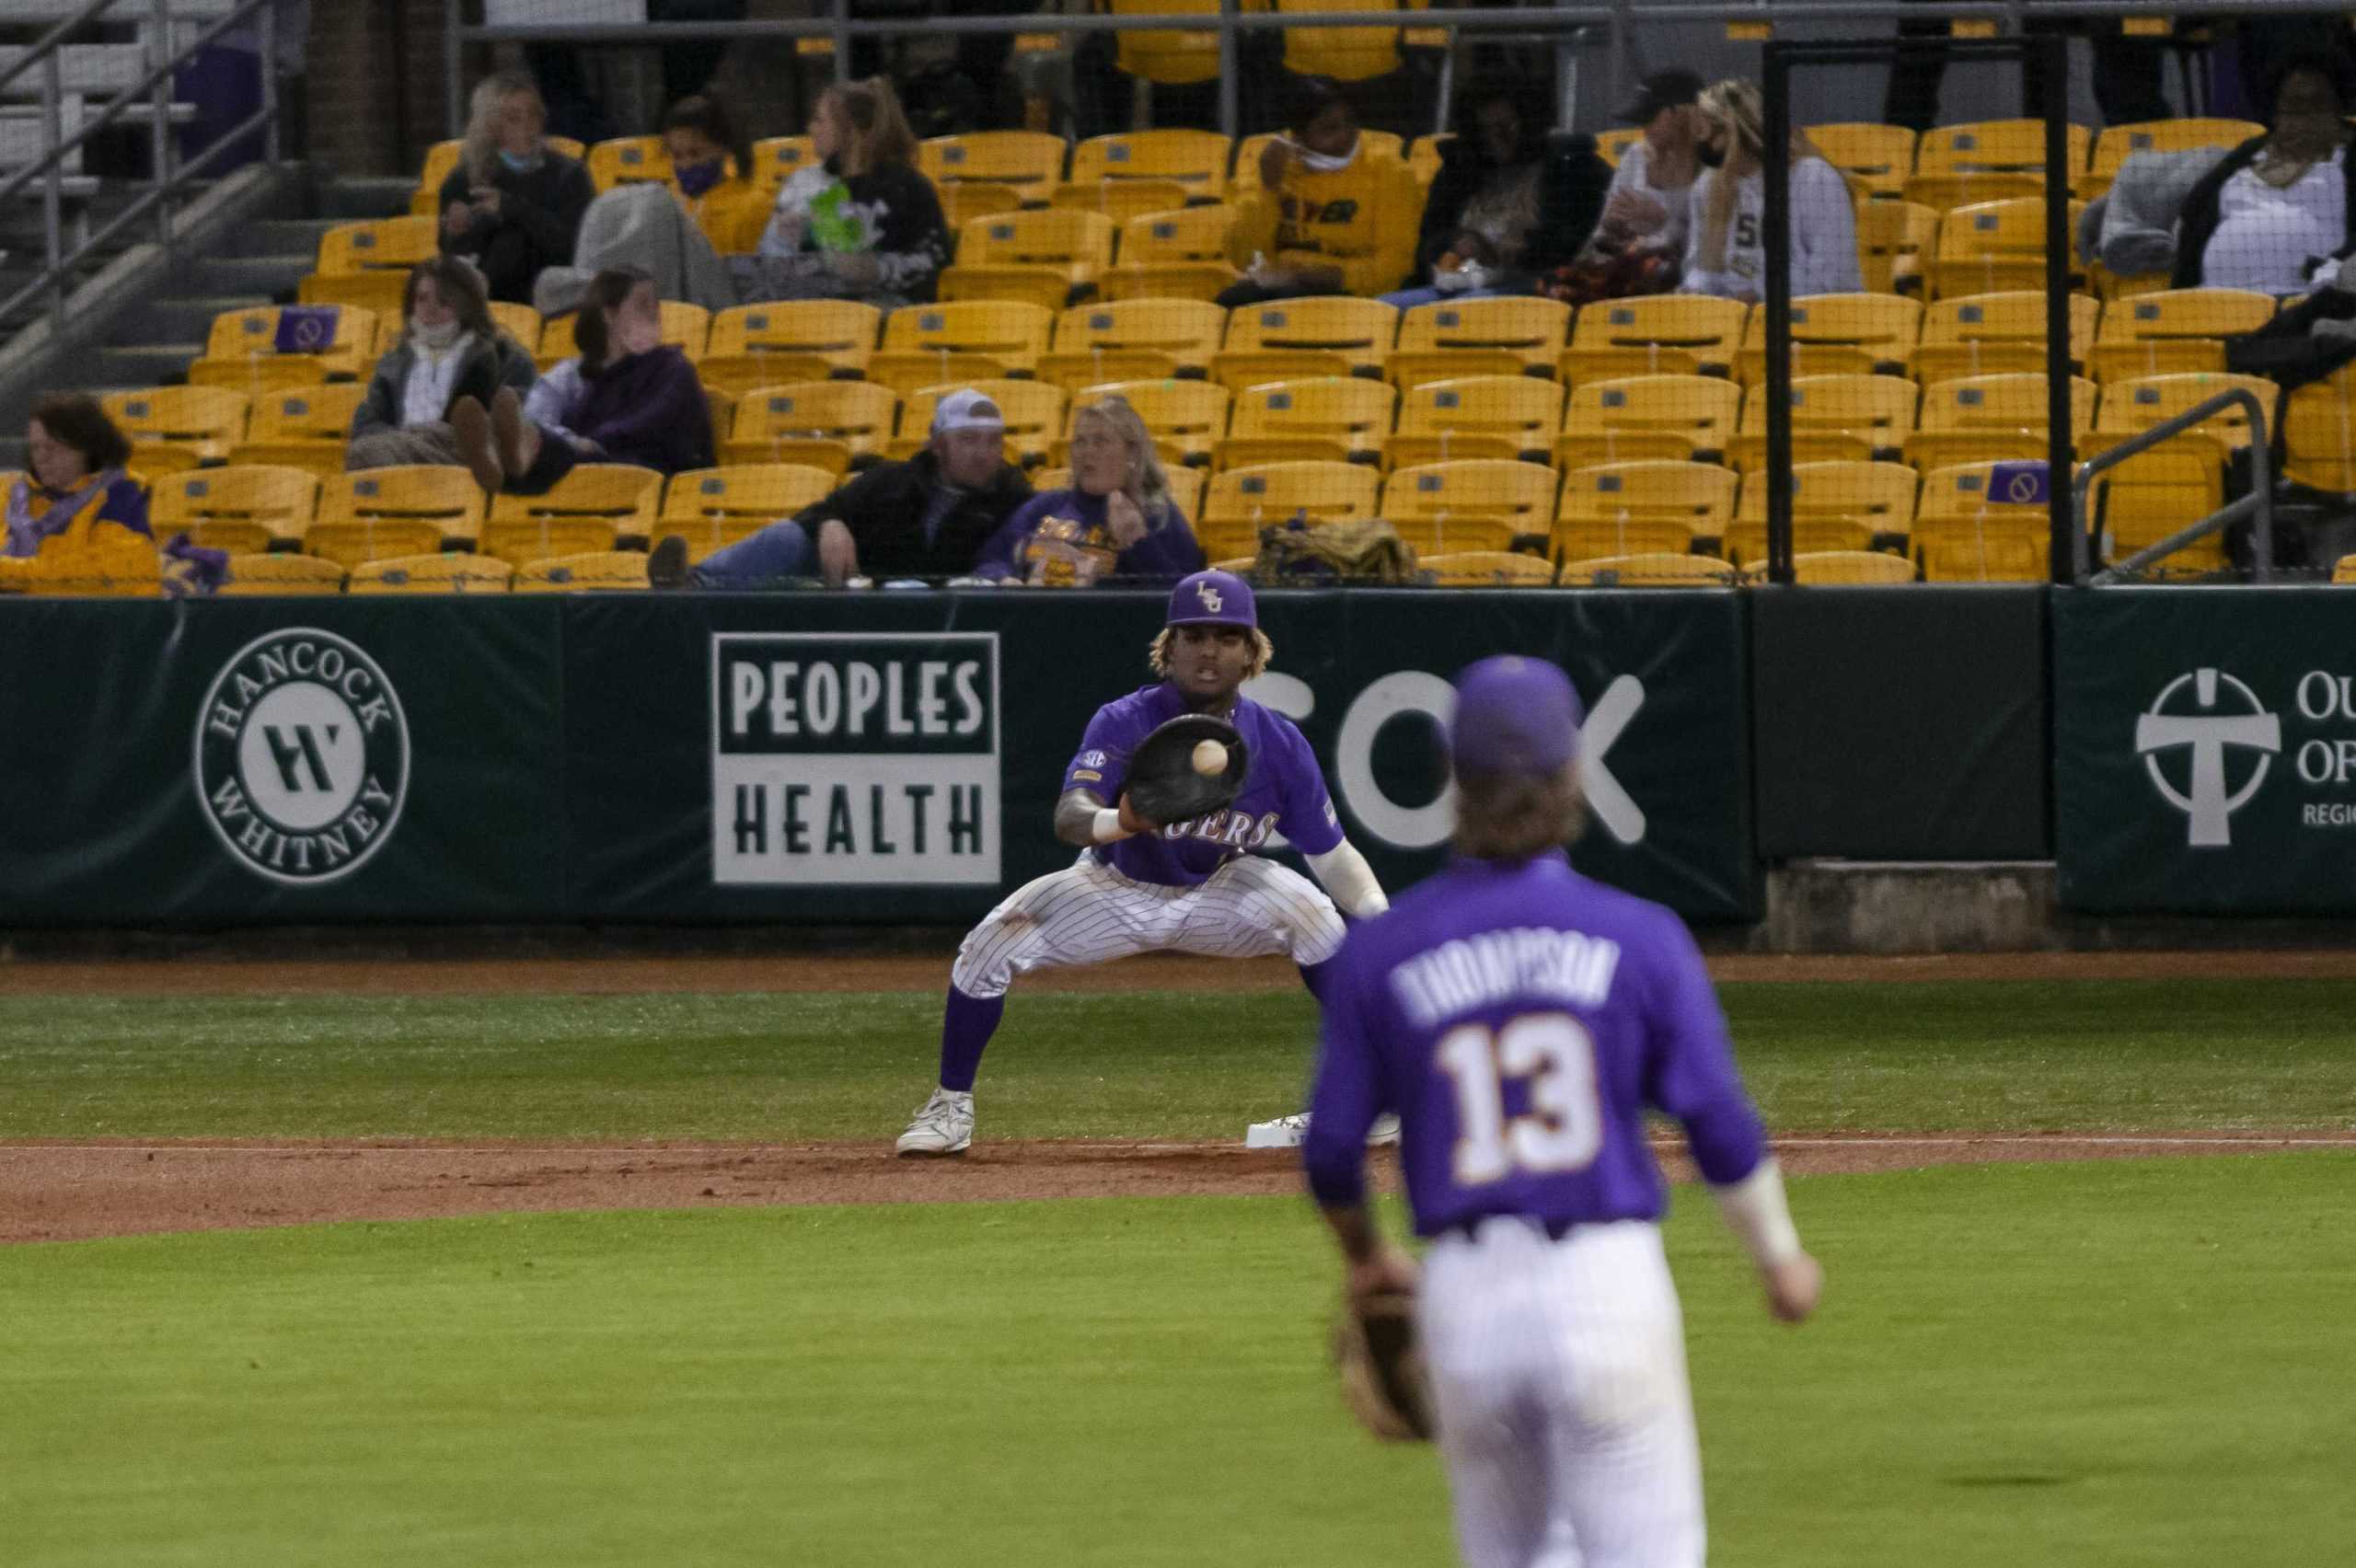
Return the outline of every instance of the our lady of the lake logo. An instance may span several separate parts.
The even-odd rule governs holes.
[[[410,742],[398,697],[378,663],[346,639],[315,628],[276,630],[241,649],[217,675],[202,704],[195,739],[194,777],[202,810],[223,843],[255,872],[283,884],[316,885],[344,876],[362,865],[388,839],[399,817],[408,780]]]

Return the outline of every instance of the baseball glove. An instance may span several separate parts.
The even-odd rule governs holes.
[[[1435,1430],[1430,1392],[1415,1322],[1414,1292],[1392,1289],[1356,1302],[1345,1299],[1334,1326],[1333,1352],[1346,1403],[1362,1425],[1378,1439],[1393,1442],[1431,1440]]]
[[[1190,714],[1169,720],[1149,734],[1135,749],[1126,776],[1126,791],[1131,812],[1158,827],[1188,821],[1219,811],[1231,803],[1242,789],[1249,764],[1249,749],[1232,724],[1207,715]],[[1225,767],[1206,774],[1195,765],[1197,747],[1207,740],[1225,748]]]

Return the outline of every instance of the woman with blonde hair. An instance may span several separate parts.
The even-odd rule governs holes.
[[[937,194],[914,164],[916,141],[889,81],[881,77],[828,87],[814,110],[808,129],[816,159],[785,181],[760,244],[758,293],[766,298],[848,297],[886,306],[932,301],[939,272],[950,260],[951,242]]]
[[[1692,183],[1682,292],[1713,294],[1757,304],[1765,289],[1764,239],[1763,111],[1760,89],[1749,81],[1728,78],[1703,91],[1697,104],[1704,127],[1695,154],[1703,167]],[[1864,284],[1857,251],[1854,202],[1845,180],[1805,135],[1795,129],[1786,154],[1790,163],[1790,295],[1858,292]]]
[[[1122,398],[1110,396],[1077,410],[1070,446],[1072,482],[1068,487],[1041,493],[1019,509],[983,548],[975,574],[987,579],[1025,581],[1038,585],[1085,586],[1108,576],[1174,579],[1202,569],[1206,559],[1187,521],[1175,504],[1149,433],[1141,417]]]
[[[440,189],[441,248],[445,254],[467,258],[483,273],[492,300],[529,303],[534,281],[543,268],[571,262],[583,215],[596,192],[584,165],[545,144],[546,109],[533,79],[520,72],[501,72],[478,84],[471,98],[469,122],[459,164]]]

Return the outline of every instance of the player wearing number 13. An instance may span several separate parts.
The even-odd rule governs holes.
[[[1449,745],[1458,790],[1455,861],[1350,934],[1334,963],[1304,1156],[1309,1182],[1342,1245],[1353,1299],[1416,1286],[1415,1262],[1379,1239],[1363,1203],[1362,1139],[1377,1114],[1394,1109],[1403,1120],[1402,1165],[1415,1230],[1432,1243],[1421,1272],[1419,1327],[1462,1556],[1474,1568],[1512,1568],[1560,1560],[1590,1568],[1700,1568],[1705,1551],[1700,1468],[1677,1300],[1657,1229],[1665,1189],[1644,1134],[1647,1107],[1674,1116],[1727,1216],[1751,1250],[1775,1315],[1795,1322],[1813,1309],[1821,1274],[1800,1247],[1761,1126],[1737,1074],[1721,1014],[1691,935],[1668,909],[1589,882],[1571,869],[1562,848],[1577,826],[1576,697],[1559,668],[1540,661],[1502,657],[1472,665],[1460,680]]]

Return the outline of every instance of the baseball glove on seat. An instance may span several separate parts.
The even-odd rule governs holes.
[[[1345,1298],[1334,1326],[1333,1352],[1346,1402],[1361,1424],[1377,1438],[1391,1442],[1431,1440],[1436,1431],[1431,1397],[1416,1326],[1415,1295],[1410,1291],[1392,1289],[1355,1303]]]
[[[1231,803],[1242,787],[1249,764],[1249,749],[1232,724],[1208,715],[1190,714],[1169,720],[1151,732],[1135,749],[1126,774],[1126,791],[1130,810],[1157,827],[1191,820],[1219,811]],[[1195,765],[1195,750],[1207,740],[1225,749],[1225,766],[1215,772],[1202,772]]]

